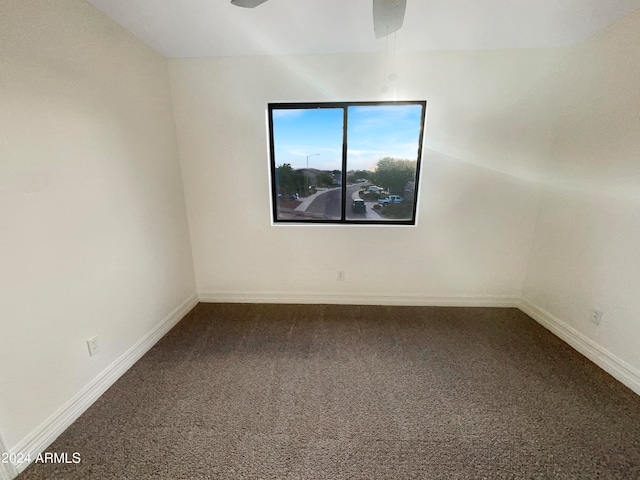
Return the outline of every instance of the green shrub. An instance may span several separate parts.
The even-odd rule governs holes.
[[[412,215],[412,209],[413,205],[409,203],[403,203],[395,204],[391,203],[386,206],[382,211],[382,213],[385,217],[395,219],[410,219]]]

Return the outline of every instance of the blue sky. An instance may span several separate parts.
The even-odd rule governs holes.
[[[421,105],[383,105],[381,106],[353,106],[348,109],[349,119],[347,162],[348,170],[366,170],[374,168],[378,160],[387,156],[413,160],[417,160],[419,134],[420,130]],[[275,161],[277,166],[288,162],[295,168],[304,168],[309,154],[309,167],[327,170],[340,170],[342,161],[343,113],[342,108],[323,108],[319,109],[292,110],[286,109],[273,110]]]

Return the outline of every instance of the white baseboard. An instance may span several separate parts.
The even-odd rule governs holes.
[[[18,472],[12,463],[0,463],[0,480],[13,480],[18,474]]]
[[[640,396],[640,372],[636,369],[618,357],[558,318],[527,300],[522,299],[519,308],[524,312],[579,352],[636,393]]]
[[[9,453],[3,440],[0,435],[0,480],[12,480],[16,477],[18,473],[14,465],[10,463],[4,463],[2,460],[5,454]]]
[[[22,452],[29,455],[32,460],[41,453],[66,429],[83,413],[113,384],[149,350],[199,302],[196,294],[192,294],[166,317],[155,327],[118,358],[87,385],[12,449],[13,452]],[[23,471],[29,464],[25,462],[15,466],[18,473]]]
[[[556,317],[530,302],[515,296],[466,295],[442,296],[403,295],[345,294],[305,292],[284,293],[278,292],[228,292],[206,293],[200,292],[189,297],[163,320],[160,324],[148,333],[45,421],[11,450],[28,454],[33,460],[42,452],[92,404],[195,306],[199,301],[213,303],[273,303],[296,304],[329,304],[472,307],[517,307],[635,392],[640,395],[640,372]],[[10,480],[27,467],[27,462],[19,465],[0,464],[0,480]],[[0,442],[0,454],[4,447]]]
[[[472,295],[455,295],[451,296],[441,295],[399,295],[319,293],[315,292],[240,292],[228,291],[226,292],[199,292],[198,297],[201,302],[210,303],[271,303],[294,304],[330,304],[353,305],[386,305],[409,306],[443,306],[466,307],[511,307],[518,308],[520,299],[516,296]]]
[[[198,297],[201,302],[214,303],[272,303],[295,304],[336,304],[369,305],[428,306],[477,307],[513,307],[521,310],[636,393],[640,396],[640,372],[598,344],[548,312],[528,301],[517,296],[465,295],[446,296],[442,295],[404,295],[400,296],[369,294],[347,294],[304,292],[243,292],[227,291],[225,292],[199,292]]]

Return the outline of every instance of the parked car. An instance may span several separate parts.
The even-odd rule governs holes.
[[[351,206],[353,214],[354,213],[365,213],[366,211],[366,205],[364,201],[365,200],[358,199],[354,199]]]
[[[402,203],[404,199],[400,196],[396,195],[389,195],[385,198],[379,198],[378,203],[384,206],[384,205],[388,205],[390,203]]]

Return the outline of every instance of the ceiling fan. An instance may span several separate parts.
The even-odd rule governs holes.
[[[373,0],[373,17],[375,37],[379,39],[384,37],[400,29],[402,26],[406,8],[406,0]],[[240,7],[249,8],[255,8],[268,0],[231,0],[232,4]]]

